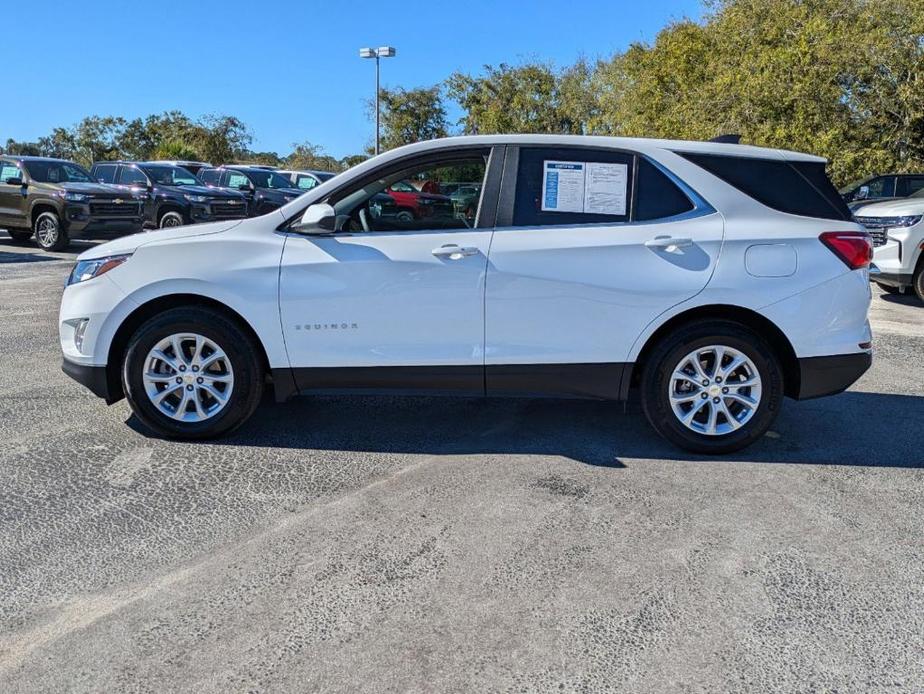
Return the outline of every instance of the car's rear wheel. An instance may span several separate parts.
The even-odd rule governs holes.
[[[37,243],[43,250],[50,251],[60,251],[66,249],[71,241],[66,231],[62,226],[57,213],[49,211],[45,211],[37,216],[34,225],[34,233]]]
[[[251,416],[261,399],[264,377],[258,347],[236,323],[220,312],[202,307],[186,307],[169,310],[150,319],[139,328],[130,340],[122,369],[123,388],[134,413],[148,428],[161,435],[173,438],[200,439],[222,435],[239,426]]]
[[[33,232],[27,229],[8,229],[7,231],[10,236],[14,241],[21,242],[27,241],[33,236]]]
[[[168,211],[161,216],[158,224],[159,228],[172,228],[182,226],[186,223],[185,222],[181,213],[177,211]]]
[[[885,292],[889,294],[902,294],[903,292],[900,287],[888,285],[879,282],[875,282],[878,287]]]
[[[716,321],[679,329],[656,346],[647,362],[642,378],[642,406],[648,420],[661,435],[679,447],[696,453],[719,454],[740,450],[763,436],[777,415],[783,396],[783,377],[779,361],[771,348],[756,333],[742,325],[726,321]]]

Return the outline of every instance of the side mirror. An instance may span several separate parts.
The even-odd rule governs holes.
[[[292,230],[298,233],[313,235],[326,235],[334,232],[336,224],[336,212],[332,206],[326,203],[316,203],[308,207],[299,221],[291,226]]]
[[[238,186],[237,185],[237,189],[241,191],[250,191],[252,188],[251,184],[247,183],[245,183]]]
[[[24,184],[22,177],[10,177],[5,180],[6,185],[19,186],[25,185]]]

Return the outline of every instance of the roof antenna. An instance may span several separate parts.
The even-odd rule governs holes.
[[[723,134],[709,140],[709,142],[720,143],[736,144],[740,144],[741,137],[740,134]]]

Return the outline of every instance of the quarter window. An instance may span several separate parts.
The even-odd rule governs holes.
[[[520,149],[513,217],[513,226],[545,226],[627,222],[630,218],[634,156],[628,153],[576,148],[524,148]]]

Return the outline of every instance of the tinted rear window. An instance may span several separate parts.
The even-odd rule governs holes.
[[[693,204],[681,190],[663,173],[654,165],[641,156],[638,161],[637,182],[637,195],[635,207],[634,219],[641,221],[667,218],[687,212],[693,209]]]
[[[776,210],[791,214],[825,219],[852,220],[852,214],[826,175],[823,164],[816,162],[791,162],[777,160],[695,153],[677,152],[679,154],[763,204]]]

